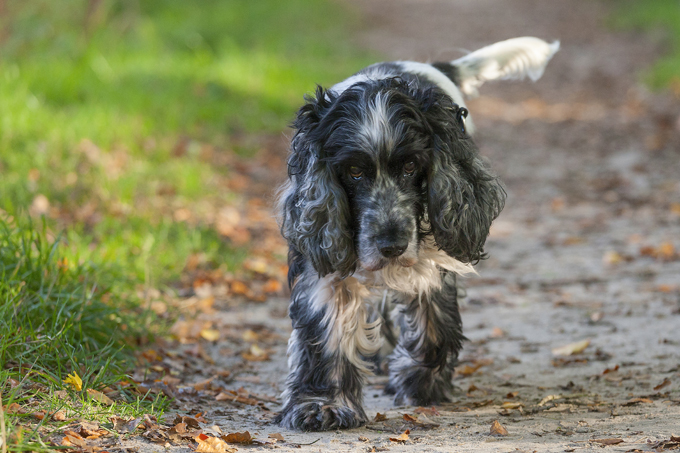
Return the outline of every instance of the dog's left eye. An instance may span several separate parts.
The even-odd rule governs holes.
[[[352,179],[357,180],[361,180],[363,176],[363,172],[359,167],[355,166],[351,166],[349,170],[349,173]]]
[[[404,174],[404,176],[411,176],[415,173],[416,169],[416,165],[415,162],[411,161],[406,163],[405,163],[403,168]]]

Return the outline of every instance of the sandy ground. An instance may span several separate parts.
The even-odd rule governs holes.
[[[493,228],[486,248],[492,257],[478,266],[479,277],[466,278],[468,296],[462,306],[464,330],[470,340],[465,346],[455,382],[458,392],[454,402],[421,412],[416,422],[404,421],[404,414],[417,416],[415,407],[396,407],[380,392],[385,379],[374,376],[364,392],[367,415],[385,414],[388,420],[355,430],[320,433],[287,432],[270,423],[271,414],[281,408],[274,402],[261,403],[264,407],[214,402],[214,398],[186,397],[170,412],[204,410],[207,430],[216,425],[224,433],[248,430],[257,440],[268,440],[268,434],[280,433],[286,441],[267,445],[238,446],[239,450],[278,449],[282,451],[490,451],[586,451],[606,448],[617,452],[672,448],[654,443],[680,434],[680,102],[672,93],[650,94],[638,83],[639,73],[663,49],[656,38],[606,29],[608,2],[516,0],[358,0],[350,2],[363,18],[362,30],[354,39],[391,59],[440,60],[461,56],[461,49],[473,49],[510,37],[528,35],[561,40],[562,47],[539,83],[501,83],[483,88],[483,96],[469,103],[477,125],[479,147],[508,188],[508,204]],[[233,373],[220,381],[226,387],[276,397],[282,389],[286,373],[285,342],[290,329],[285,300],[274,299],[260,305],[244,305],[211,315],[224,329],[236,331],[233,342],[221,341],[206,349],[216,364],[184,368],[199,381],[225,369]],[[237,353],[244,347],[238,339],[246,327],[264,336],[272,360],[246,363]],[[582,354],[560,358],[553,355],[551,349],[584,340],[591,342]],[[188,451],[185,447],[129,441],[128,447],[142,451]],[[492,421],[497,420],[508,430],[508,436],[490,436]],[[408,428],[410,432],[407,442],[391,441]],[[592,440],[621,439],[622,443],[606,446]]]

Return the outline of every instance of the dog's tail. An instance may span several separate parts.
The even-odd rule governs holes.
[[[448,63],[452,68],[461,91],[468,96],[474,96],[478,94],[478,89],[484,82],[494,80],[520,80],[528,77],[535,82],[541,77],[548,62],[559,49],[560,45],[558,40],[550,44],[540,39],[533,37],[520,37],[499,42],[480,49]],[[443,66],[440,62],[437,67]]]

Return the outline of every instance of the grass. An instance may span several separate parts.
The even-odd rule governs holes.
[[[10,451],[48,449],[38,432],[50,416],[38,422],[37,414],[62,410],[69,419],[85,417],[103,421],[108,414],[117,413],[133,416],[162,411],[168,402],[157,398],[149,402],[142,396],[123,390],[117,403],[111,406],[99,404],[87,398],[88,389],[99,390],[120,386],[134,358],[127,345],[138,341],[152,331],[152,318],[141,309],[137,300],[120,283],[115,272],[90,262],[72,265],[67,257],[69,251],[59,240],[51,241],[46,237],[45,228],[37,229],[28,221],[23,224],[0,217],[0,330],[3,334],[0,340],[0,389],[7,414],[3,414],[8,426]],[[76,372],[82,379],[82,389],[77,390],[63,382],[68,374]],[[55,396],[54,390],[67,391],[68,404]]]
[[[162,413],[168,402],[137,393],[121,384],[134,361],[134,348],[158,330],[158,321],[144,308],[143,290],[165,286],[179,278],[189,258],[198,253],[209,266],[235,270],[247,255],[248,246],[235,246],[215,228],[214,213],[237,202],[240,195],[228,189],[231,178],[239,176],[229,163],[231,155],[250,156],[258,149],[248,137],[279,133],[289,122],[304,93],[312,91],[316,83],[330,85],[362,67],[372,59],[348,44],[352,15],[329,0],[204,0],[199,5],[179,0],[33,0],[29,2],[0,2],[0,250],[0,392],[4,408],[0,413],[9,432],[6,444],[10,451],[51,450],[44,436],[49,417],[39,420],[33,414],[63,409],[72,417],[104,420],[109,415],[136,417],[144,413]],[[112,407],[87,399],[87,389],[101,390],[114,388],[120,395]],[[68,373],[77,372],[84,382],[82,391],[63,383]],[[57,390],[67,390],[68,399],[54,397]]]
[[[669,86],[680,94],[680,3],[676,0],[650,0],[642,2],[631,0],[621,2],[611,20],[612,24],[618,29],[631,29],[652,30],[661,28],[667,36],[668,50],[654,65],[645,72],[644,79],[652,88],[658,89]]]
[[[347,43],[337,19],[348,15],[330,2],[307,0],[278,1],[206,0],[197,8],[193,3],[174,0],[117,1],[75,0],[60,2],[45,1],[9,2],[3,17],[6,32],[0,48],[0,163],[0,207],[14,216],[29,207],[53,220],[50,225],[71,230],[68,243],[82,251],[94,243],[138,277],[151,269],[153,281],[177,277],[186,260],[187,249],[206,243],[220,256],[234,255],[234,249],[221,245],[219,235],[212,235],[209,220],[196,206],[200,200],[216,208],[233,202],[234,194],[224,188],[233,171],[226,165],[215,165],[225,153],[245,152],[234,137],[250,133],[278,133],[286,126],[305,92],[312,90],[315,83],[330,84],[365,64]],[[175,238],[174,244],[193,241],[192,245],[168,248],[156,239],[146,254],[157,262],[147,263],[139,259],[144,241],[159,237],[162,230]],[[173,213],[182,208],[193,212],[189,226],[173,221]]]

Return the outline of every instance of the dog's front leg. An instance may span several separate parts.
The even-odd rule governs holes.
[[[401,330],[399,341],[389,359],[389,383],[384,392],[394,395],[395,404],[400,405],[405,403],[424,406],[450,400],[453,387],[452,382],[452,374],[464,337],[462,333],[462,324],[458,308],[455,275],[446,271],[442,276],[442,288],[432,291],[429,295],[417,296],[396,310],[396,320]]]
[[[287,380],[284,406],[276,421],[283,427],[308,431],[358,427],[367,421],[362,405],[362,384],[369,367],[361,358],[374,354],[380,346],[380,320],[368,324],[364,298],[368,296],[368,291],[352,277],[342,280],[332,274],[320,279],[310,271],[299,279],[293,290],[289,312],[294,326],[288,348],[290,374]]]

